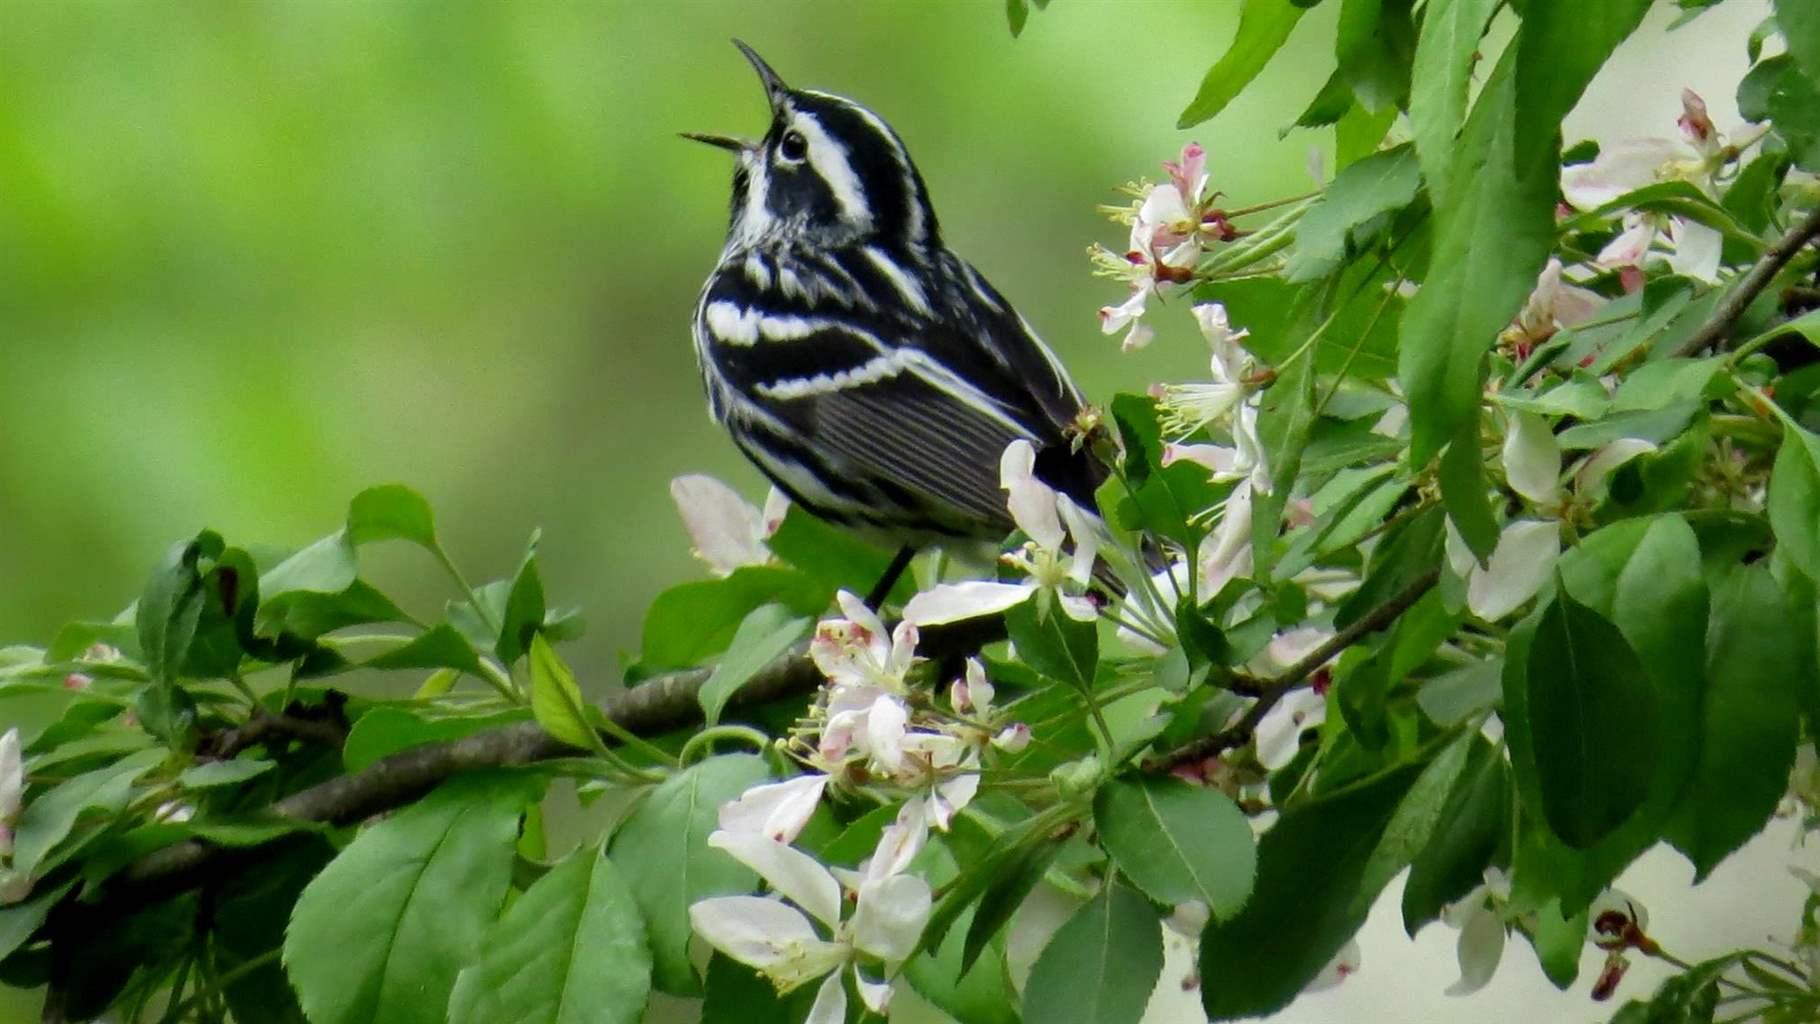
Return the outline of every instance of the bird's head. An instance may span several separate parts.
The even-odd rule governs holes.
[[[723,135],[684,133],[684,137],[734,152],[736,157],[728,245],[736,250],[775,244],[837,245],[873,238],[909,245],[933,245],[937,236],[936,221],[921,178],[900,138],[876,113],[849,99],[821,92],[790,88],[746,43],[733,40],[758,73],[770,108],[771,122],[763,137],[755,141]]]

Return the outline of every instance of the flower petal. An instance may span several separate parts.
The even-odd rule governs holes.
[[[1669,265],[1676,273],[1708,283],[1716,283],[1721,256],[1722,236],[1718,231],[1698,222],[1678,218],[1671,221],[1671,233],[1675,247],[1669,258]]]
[[[1460,978],[1445,991],[1448,996],[1461,996],[1477,992],[1490,981],[1500,961],[1506,938],[1505,924],[1498,913],[1481,901],[1462,926],[1457,946],[1457,957],[1461,972]]]
[[[872,982],[866,979],[855,964],[853,970],[856,987],[860,995],[862,1003],[874,1014],[883,1015],[887,1013],[892,991],[890,981]]]
[[[1001,486],[1007,493],[1007,507],[1016,525],[1038,545],[1051,550],[1060,549],[1064,539],[1064,531],[1057,513],[1057,493],[1034,475],[1035,450],[1028,440],[1018,439],[1008,445],[1001,457]]]
[[[805,1019],[804,1024],[845,1024],[847,1005],[847,999],[842,976],[837,972],[830,975],[820,988],[809,1013]]]
[[[1300,737],[1305,730],[1319,726],[1325,719],[1327,699],[1308,689],[1299,689],[1285,696],[1259,721],[1254,732],[1254,740],[1259,763],[1273,771],[1284,767],[1294,760],[1300,748]]]
[[[782,843],[754,833],[715,830],[708,838],[708,845],[726,852],[756,872],[776,891],[832,928],[838,926],[841,899],[839,884],[828,870],[810,856]]]
[[[692,930],[720,952],[777,980],[798,984],[833,969],[846,959],[845,947],[819,938],[807,916],[778,900],[751,896],[731,896],[700,900],[688,908]]]
[[[913,951],[931,911],[932,896],[929,884],[915,875],[897,874],[883,879],[864,883],[859,891],[857,905],[850,923],[854,944],[858,949],[891,963],[903,960]]]
[[[722,805],[718,814],[718,827],[724,831],[754,833],[782,843],[793,842],[816,809],[829,781],[826,774],[807,774],[783,781],[750,787],[736,799]]]
[[[879,881],[903,872],[925,845],[928,833],[926,801],[913,798],[902,806],[895,821],[881,832],[878,845],[866,864],[863,879],[866,883]]]
[[[1559,524],[1552,520],[1519,520],[1506,525],[1487,565],[1482,568],[1475,567],[1468,576],[1468,606],[1474,614],[1489,622],[1500,620],[1533,597],[1552,574],[1560,553]]]
[[[1604,147],[1592,163],[1571,166],[1564,169],[1561,176],[1562,193],[1569,204],[1580,210],[1589,210],[1606,204],[1629,192],[1653,183],[1659,170],[1678,155],[1680,147],[1671,140],[1650,138],[1624,141]]]
[[[1559,478],[1561,471],[1561,450],[1549,425],[1537,414],[1526,412],[1513,412],[1510,417],[1502,452],[1502,460],[1508,483],[1517,493],[1535,503],[1547,503],[1559,498]]]
[[[24,784],[22,761],[22,744],[18,727],[12,727],[0,736],[0,827],[8,825],[16,819],[20,811]]]
[[[1596,451],[1581,465],[1574,475],[1574,488],[1582,496],[1594,496],[1610,474],[1625,463],[1640,455],[1656,451],[1657,447],[1654,443],[1638,438],[1622,438],[1607,444]]]
[[[915,595],[904,607],[904,619],[920,626],[938,625],[1004,611],[1026,600],[1037,588],[1033,583],[1011,583],[977,580],[938,585]]]
[[[669,489],[693,545],[695,554],[717,572],[725,574],[744,566],[765,564],[771,555],[760,539],[766,534],[760,512],[726,484],[710,476],[694,474],[674,478]]]
[[[873,762],[887,772],[898,772],[904,769],[904,740],[908,725],[908,709],[893,696],[885,695],[878,698],[866,716],[866,742]]]

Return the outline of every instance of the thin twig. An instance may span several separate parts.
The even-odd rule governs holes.
[[[1820,207],[1816,207],[1799,225],[1769,247],[1720,304],[1704,325],[1676,348],[1672,354],[1676,356],[1690,356],[1726,338],[1735,323],[1780,270],[1807,244],[1820,237]]]
[[[1149,762],[1147,770],[1163,772],[1180,765],[1208,759],[1247,742],[1258,724],[1285,695],[1302,686],[1326,663],[1365,636],[1387,627],[1425,595],[1439,581],[1440,571],[1438,567],[1424,573],[1383,603],[1338,632],[1326,642],[1275,678],[1259,682],[1257,700],[1237,723],[1212,735],[1187,744]]]

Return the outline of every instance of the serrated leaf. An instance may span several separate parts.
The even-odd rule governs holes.
[[[1763,562],[1737,567],[1714,596],[1706,648],[1707,681],[1701,708],[1701,728],[1697,747],[1688,753],[1694,765],[1692,779],[1666,830],[1666,838],[1695,864],[1697,882],[1704,880],[1716,864],[1763,829],[1786,791],[1798,737],[1796,687],[1801,669],[1800,635],[1782,592]]]
[[[354,549],[345,530],[339,530],[298,551],[260,576],[261,589],[268,599],[283,594],[302,592],[325,594],[340,593],[355,583],[358,569]]]
[[[396,539],[405,540],[431,550],[438,546],[432,513],[429,504],[420,494],[405,485],[393,484],[374,487],[361,492],[350,503],[346,524],[346,534],[351,544],[356,545]]]
[[[1416,35],[1411,16],[1412,0],[1342,0],[1335,49],[1336,60],[1363,109],[1375,114],[1393,113],[1407,101]]]
[[[608,851],[632,887],[647,924],[654,961],[654,985],[671,994],[698,994],[701,988],[688,954],[689,937],[688,905],[700,899],[749,891],[756,886],[756,875],[723,852],[706,846],[707,835],[716,828],[719,807],[768,777],[762,758],[749,755],[728,755],[706,759],[677,774],[653,789],[615,834]]]
[[[544,780],[528,774],[492,772],[455,777],[415,804],[363,831],[306,887],[293,910],[282,961],[312,1024],[444,1024],[449,996],[462,965],[475,961],[509,887],[519,818],[525,806],[541,796]]]
[[[594,847],[582,847],[525,890],[493,928],[478,962],[461,972],[449,1001],[449,1024],[636,1024],[642,1019],[650,987],[651,955],[646,945],[644,924],[632,893],[620,871]]]
[[[310,640],[348,626],[365,624],[409,621],[409,616],[385,595],[365,582],[356,579],[339,591],[328,592],[294,589],[278,595],[265,595],[258,608],[254,631],[261,637],[290,636]]]
[[[1510,778],[1503,755],[1481,738],[1473,742],[1467,765],[1449,797],[1430,839],[1411,863],[1401,903],[1405,932],[1413,938],[1423,925],[1438,918],[1445,905],[1459,899],[1482,882],[1484,869],[1491,865],[1510,822]]]
[[[1528,656],[1526,678],[1522,680],[1541,808],[1550,828],[1561,840],[1578,849],[1589,848],[1621,825],[1644,801],[1660,751],[1656,699],[1635,651],[1615,625],[1562,590],[1540,618]]]
[[[1226,919],[1240,911],[1249,896],[1257,865],[1256,843],[1247,818],[1229,798],[1217,791],[1164,777],[1115,781],[1101,788],[1094,801],[1094,822],[1106,851],[1127,878],[1156,902],[1171,906],[1193,900],[1202,901],[1216,918]]]
[[[585,703],[573,673],[549,643],[539,634],[533,634],[529,655],[531,682],[531,707],[535,719],[553,738],[574,747],[593,751],[602,744],[587,720]]]
[[[725,653],[697,694],[707,726],[715,725],[728,700],[759,671],[785,653],[813,628],[814,619],[795,616],[782,604],[766,604],[749,613],[741,623]]]
[[[1362,891],[1378,893],[1434,839],[1448,801],[1467,766],[1478,734],[1468,731],[1461,734],[1424,767],[1397,806],[1368,861],[1362,876]]]
[[[206,599],[202,575],[208,564],[225,549],[221,537],[212,531],[204,531],[191,540],[180,543],[169,549],[137,602],[136,613],[137,631],[147,670],[154,681],[165,687],[171,686],[181,673],[195,637]]]
[[[1259,842],[1257,883],[1245,908],[1229,921],[1211,921],[1203,932],[1199,960],[1203,978],[1242,979],[1243,984],[1202,984],[1202,1005],[1211,1021],[1268,1015],[1289,1004],[1357,931],[1377,893],[1362,889],[1367,863],[1415,773],[1404,769],[1365,784],[1290,806]]]
[[[1481,94],[1464,128],[1450,175],[1456,186],[1447,205],[1436,209],[1435,247],[1430,272],[1402,319],[1399,366],[1411,413],[1411,462],[1423,466],[1478,413],[1484,355],[1530,293],[1554,239],[1555,164],[1518,147],[1516,46],[1509,47]],[[1484,244],[1486,238],[1498,238],[1498,245]]]
[[[1413,200],[1421,179],[1415,152],[1409,146],[1399,146],[1364,158],[1340,171],[1319,202],[1307,210],[1297,225],[1295,245],[1283,275],[1290,282],[1306,282],[1327,276],[1339,268],[1348,255],[1348,233],[1366,222],[1407,205]]]
[[[1422,171],[1437,206],[1447,203],[1456,141],[1466,115],[1469,82],[1480,39],[1499,0],[1431,0],[1426,6],[1413,60],[1408,111],[1414,143]]]
[[[1776,22],[1786,42],[1789,53],[1812,81],[1820,82],[1820,6],[1806,0],[1773,0]]]
[[[1650,5],[1650,0],[1605,0],[1592,6],[1576,0],[1536,0],[1523,6],[1521,26],[1511,50],[1516,51],[1516,151],[1521,157],[1545,152],[1552,171],[1560,125],[1617,46],[1636,29]]]
[[[1080,909],[1052,936],[1033,966],[1024,990],[1024,1019],[1047,1024],[1135,1024],[1141,1017],[1162,969],[1164,955],[1157,912],[1130,888],[1110,878],[1095,898]]]
[[[476,675],[480,672],[479,659],[465,637],[451,625],[442,623],[423,633],[404,645],[373,658],[364,663],[366,667],[378,669],[423,669],[452,668]]]
[[[1796,566],[1812,579],[1820,581],[1820,506],[1820,437],[1789,420],[1784,421],[1784,436],[1772,472],[1767,503],[1767,512],[1779,546]]]
[[[1302,8],[1283,0],[1244,0],[1234,40],[1222,57],[1208,70],[1195,96],[1179,117],[1177,128],[1186,129],[1215,116],[1255,78],[1286,41],[1303,12]]]

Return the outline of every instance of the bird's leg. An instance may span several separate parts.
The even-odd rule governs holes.
[[[904,544],[897,552],[881,577],[869,593],[866,600],[867,606],[876,610],[888,596],[916,554],[916,547]]]

